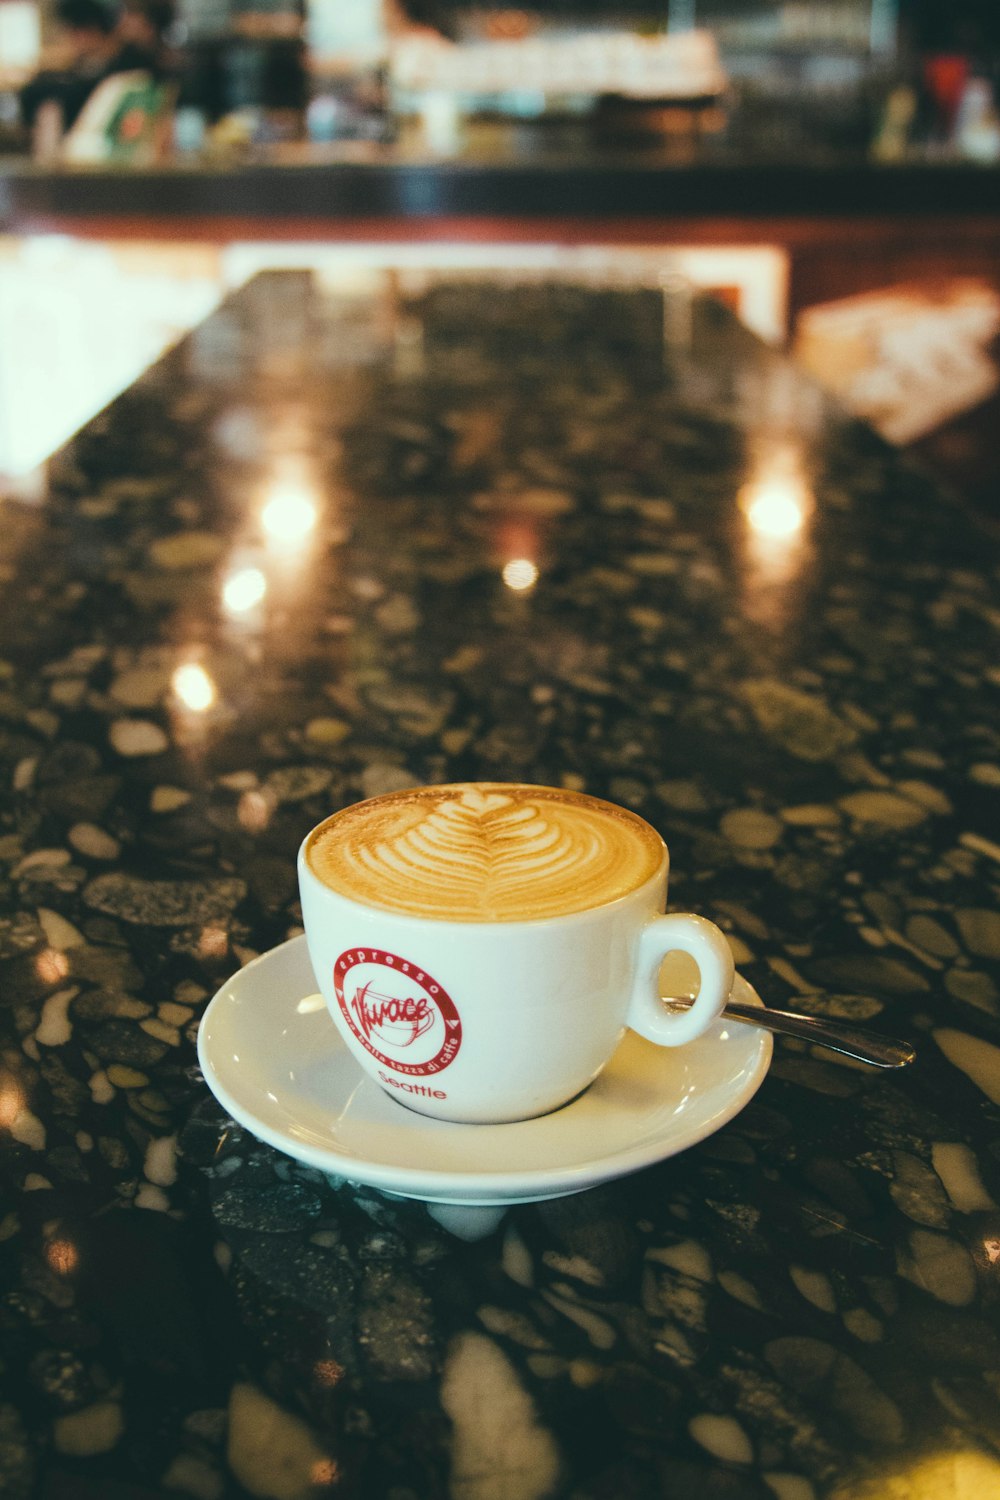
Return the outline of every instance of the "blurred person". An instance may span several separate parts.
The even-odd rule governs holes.
[[[126,0],[118,19],[115,32],[118,47],[115,60],[117,64],[115,71],[139,69],[150,72],[156,79],[175,73],[179,65],[179,57],[168,39],[177,17],[173,0]]]
[[[55,13],[59,31],[55,65],[41,69],[22,89],[19,97],[22,120],[31,128],[42,105],[50,103],[57,104],[61,112],[63,129],[73,124],[93,90],[106,75],[117,49],[115,36],[116,14],[98,0],[61,0]]]
[[[160,21],[169,8],[151,0],[150,5],[130,7],[124,12],[95,0],[60,0],[55,14],[60,30],[57,65],[42,70],[20,90],[20,106],[23,122],[31,129],[43,104],[57,104],[62,116],[62,128],[65,132],[73,126],[90,96],[105,79],[120,73],[141,70],[158,79],[164,75],[164,54]]]

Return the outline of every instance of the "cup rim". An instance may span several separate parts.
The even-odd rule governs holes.
[[[510,931],[520,928],[534,929],[559,924],[584,921],[634,901],[643,893],[668,882],[670,863],[669,848],[659,831],[640,814],[592,794],[527,782],[484,782],[433,783],[436,789],[474,785],[493,787],[509,785],[562,794],[566,792],[625,814],[646,826],[660,843],[661,857],[654,873],[632,889],[612,899],[575,910],[548,916],[467,920],[445,916],[419,914],[376,905],[341,892],[324,882],[310,864],[306,853],[310,842],[320,829],[352,807],[378,798],[363,798],[330,814],[307,831],[298,848],[297,865],[300,881],[307,876],[319,892],[354,909],[374,917],[381,917],[416,928],[432,925],[439,928],[452,927],[466,931]],[[412,790],[425,789],[416,785]],[[397,793],[382,794],[391,797]]]

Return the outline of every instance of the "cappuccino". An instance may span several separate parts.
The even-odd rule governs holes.
[[[330,889],[363,905],[420,918],[465,922],[511,922],[564,916],[613,902],[649,882],[665,863],[665,847],[654,829],[629,811],[589,796],[565,790],[512,783],[471,783],[416,788],[371,799],[331,816],[310,835],[304,852],[310,869]]]
[[[537,1116],[573,1098],[596,1077],[629,1027],[654,1043],[675,1047],[702,1034],[719,1014],[733,982],[733,959],[724,935],[698,915],[665,913],[668,851],[656,830],[626,809],[580,793],[526,784],[487,782],[413,788],[372,799],[335,813],[306,836],[299,849],[298,870],[303,923],[316,981],[344,1043],[368,1078],[406,1107],[446,1120],[499,1122]],[[660,1002],[657,978],[664,955],[677,949],[694,957],[701,975],[697,999],[683,1014],[668,1011]]]

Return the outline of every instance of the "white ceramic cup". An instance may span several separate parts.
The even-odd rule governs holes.
[[[341,893],[319,877],[307,856],[311,842],[321,830],[336,832],[336,813],[306,836],[298,855],[299,887],[308,948],[317,983],[345,1043],[363,1070],[401,1103],[423,1114],[460,1122],[505,1122],[543,1115],[572,1099],[590,1084],[614,1053],[627,1027],[657,1045],[681,1046],[706,1032],[729,998],[735,974],[726,937],[710,921],[692,914],[666,914],[668,848],[648,826],[663,854],[653,875],[625,894],[563,915],[519,920],[467,921],[388,910]],[[694,1006],[683,1012],[669,1012],[659,998],[658,975],[664,957],[677,950],[694,957],[701,976]]]

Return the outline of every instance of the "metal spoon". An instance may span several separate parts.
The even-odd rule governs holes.
[[[723,1017],[778,1033],[796,1037],[880,1068],[895,1069],[907,1066],[915,1060],[916,1051],[909,1043],[831,1019],[746,1004],[730,1000],[722,1013]],[[693,1003],[693,996],[668,996],[663,998],[668,1008],[688,1009]]]

